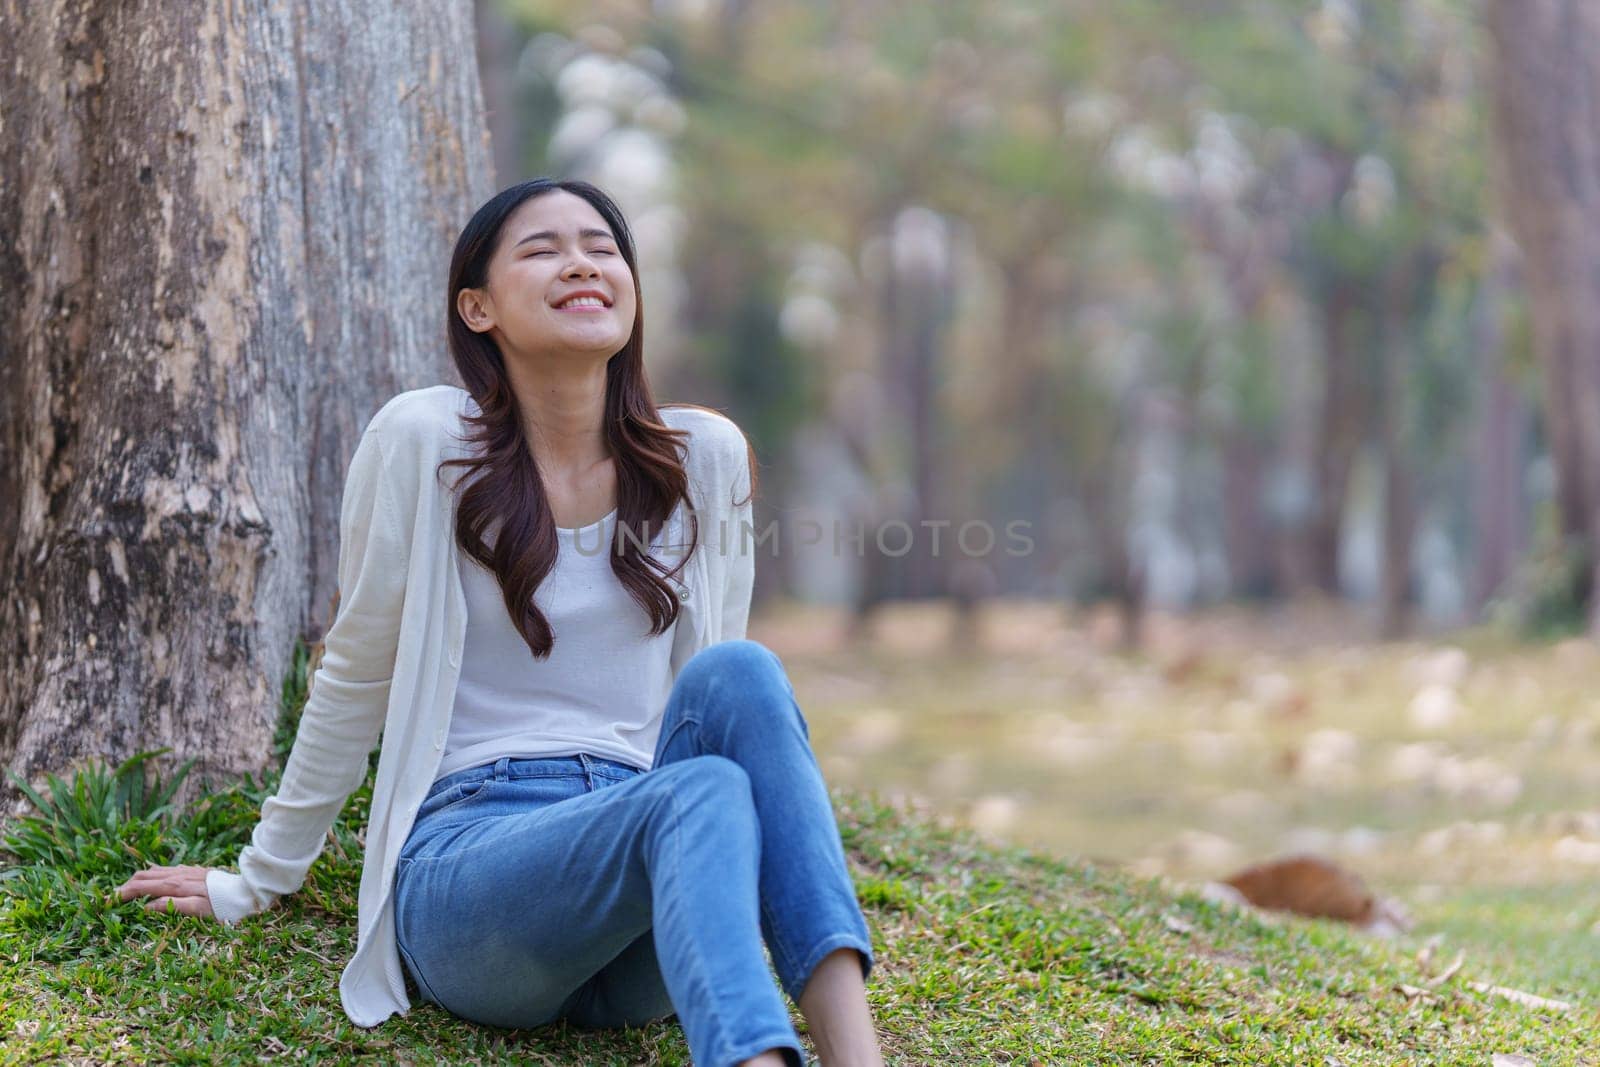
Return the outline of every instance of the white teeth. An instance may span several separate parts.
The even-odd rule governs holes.
[[[557,306],[561,308],[578,307],[597,307],[602,308],[606,305],[600,299],[592,297],[578,297],[564,302]]]

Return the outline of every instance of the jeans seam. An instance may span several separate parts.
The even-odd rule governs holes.
[[[686,726],[693,725],[697,731],[700,727],[700,721],[685,714],[681,714],[664,740],[658,744],[658,753],[663,755],[678,733]]]
[[[708,1007],[707,1014],[713,1017],[720,1039],[726,1041],[727,1027],[717,1008],[714,998],[709,995],[712,988],[708,983],[708,975],[704,960],[700,958],[697,939],[691,936],[688,940],[691,947],[697,986],[706,994],[705,1001]],[[677,799],[671,792],[664,794],[673,818],[673,861],[680,884],[684,867],[681,853],[683,841],[681,817]]]
[[[764,895],[760,901],[761,910],[775,936],[768,946],[775,958],[775,962],[781,979],[786,975],[795,973],[793,960],[782,943],[781,930],[775,919],[775,914]]]
[[[397,948],[403,956],[403,960],[424,999],[448,1011],[430,985],[426,981],[413,956],[397,938],[396,943]]]

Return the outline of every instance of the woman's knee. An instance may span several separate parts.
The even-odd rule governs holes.
[[[692,685],[703,685],[733,681],[737,688],[745,689],[754,684],[786,683],[786,674],[780,658],[771,650],[759,642],[747,638],[720,642],[703,648],[691,658],[680,673],[680,680]]]
[[[675,684],[685,689],[682,696],[695,706],[695,716],[713,736],[721,736],[725,729],[782,724],[786,726],[796,719],[807,738],[809,731],[795,701],[793,689],[779,656],[759,642],[742,639],[709,646],[690,659]]]

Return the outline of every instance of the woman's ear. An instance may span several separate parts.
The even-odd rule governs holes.
[[[486,293],[480,289],[463,288],[458,292],[456,304],[458,313],[468,328],[481,334],[495,327],[492,305]]]

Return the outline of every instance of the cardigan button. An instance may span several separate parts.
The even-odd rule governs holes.
[[[690,588],[686,585],[678,588],[678,596],[680,601],[687,602],[690,598]]]

